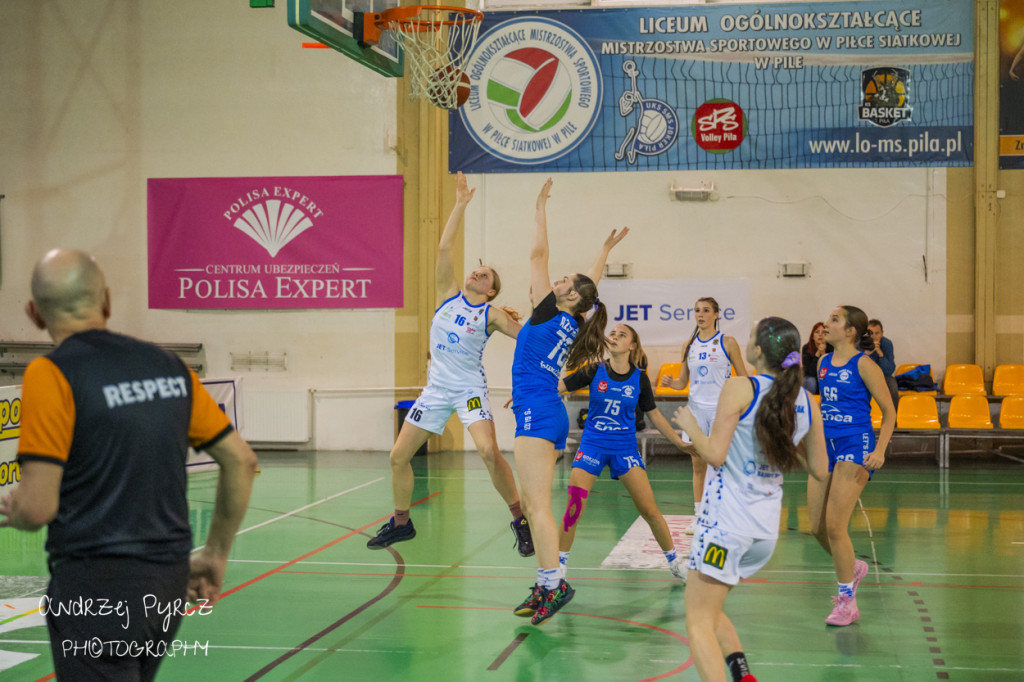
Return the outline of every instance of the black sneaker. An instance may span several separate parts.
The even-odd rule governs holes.
[[[375,537],[370,539],[367,543],[367,547],[371,549],[383,549],[397,542],[410,540],[417,536],[411,518],[407,524],[398,526],[395,525],[394,516],[387,523],[382,525],[378,531]]]
[[[575,592],[563,578],[557,587],[551,590],[543,590],[543,599],[542,604],[533,615],[531,621],[533,625],[541,625],[549,619],[563,607],[572,600]]]
[[[533,556],[535,552],[532,540],[532,536],[529,525],[525,517],[519,517],[510,523],[516,539],[516,546],[519,554],[523,557],[528,557]]]
[[[531,593],[514,611],[515,615],[524,617],[533,616],[540,606],[543,599],[544,590],[539,584],[535,584],[531,589]]]

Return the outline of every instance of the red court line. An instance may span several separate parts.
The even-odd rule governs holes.
[[[562,615],[594,618],[614,621],[650,629],[665,634],[678,640],[689,649],[689,642],[687,638],[677,633],[652,624],[596,614],[562,611]],[[656,676],[642,679],[637,682],[651,682],[673,676],[693,666],[692,653],[689,658],[676,668]],[[416,608],[424,608],[444,610],[485,610],[508,611],[508,609],[497,607],[469,607],[434,605],[420,605]]]
[[[274,574],[282,572],[286,568],[337,544],[342,541],[362,532],[367,529],[391,518],[391,514],[388,514],[322,546],[270,570],[258,576],[236,586],[227,591],[221,593],[218,599],[222,599],[264,579]],[[411,507],[424,502],[440,494],[441,490],[412,503]],[[197,605],[190,608],[187,613],[191,614],[201,606]]]
[[[47,682],[56,678],[55,672],[54,672],[35,681],[36,682]]]

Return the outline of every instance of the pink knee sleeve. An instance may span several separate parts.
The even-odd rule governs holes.
[[[568,491],[569,501],[563,519],[563,528],[566,533],[576,523],[582,512],[583,502],[587,497],[590,491],[573,485],[568,485]]]

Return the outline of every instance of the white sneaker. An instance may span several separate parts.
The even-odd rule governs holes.
[[[688,569],[688,556],[677,556],[676,559],[669,563],[669,568],[671,573],[685,584],[687,580]]]

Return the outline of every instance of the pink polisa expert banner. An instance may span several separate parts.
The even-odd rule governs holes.
[[[339,176],[331,177],[164,178],[148,180],[148,231],[149,307],[157,309],[265,309],[398,308],[403,306],[403,217],[401,176]]]

